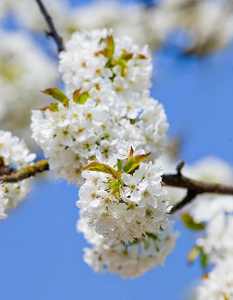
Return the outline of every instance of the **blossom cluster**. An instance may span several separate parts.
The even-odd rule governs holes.
[[[129,277],[130,278],[134,278],[143,274],[147,271],[154,268],[159,264],[163,265],[166,258],[173,249],[178,234],[177,232],[173,233],[171,224],[164,230],[144,236],[132,243],[125,243],[115,244],[95,232],[94,228],[87,225],[87,220],[81,218],[77,223],[77,230],[83,233],[86,239],[92,246],[92,248],[84,248],[84,261],[89,265],[97,272],[104,272],[107,270],[111,273],[120,275],[123,278]]]
[[[203,280],[203,284],[198,287],[195,293],[195,299],[200,300],[210,299],[215,300],[219,300],[232,299],[233,297],[233,275],[232,271],[233,265],[233,261],[231,256],[230,256],[226,259],[220,259],[213,269]]]
[[[146,47],[140,49],[131,39],[127,38],[122,41],[113,38],[111,29],[102,29],[89,32],[84,31],[75,33],[66,46],[67,50],[60,54],[60,70],[63,74],[67,96],[60,93],[61,103],[54,104],[41,110],[33,111],[31,127],[35,141],[41,146],[45,154],[49,159],[50,166],[55,172],[57,178],[61,177],[79,185],[83,182],[80,173],[79,168],[87,164],[88,160],[93,160],[97,150],[107,158],[117,152],[116,145],[118,140],[141,142],[141,148],[147,152],[151,152],[151,159],[159,156],[163,150],[166,143],[166,133],[168,126],[165,112],[162,105],[149,96],[149,89],[152,69],[151,58]],[[50,89],[44,92],[54,96],[55,91]]]
[[[165,229],[168,221],[168,216],[169,208],[167,199],[168,195],[161,185],[161,181],[162,169],[153,165],[152,163],[143,163],[142,160],[146,159],[148,155],[145,154],[133,155],[134,150],[131,145],[131,155],[124,166],[122,160],[112,157],[110,164],[102,164],[96,161],[91,163],[85,167],[82,176],[86,179],[79,192],[79,201],[76,202],[81,211],[81,216],[85,218],[90,226],[94,227],[96,232],[114,243],[125,242],[132,242],[148,232],[159,232],[161,228]]]
[[[163,106],[150,97],[150,93],[152,66],[151,58],[147,47],[140,48],[129,37],[119,40],[114,38],[112,30],[104,28],[97,30],[76,32],[66,46],[66,50],[60,53],[59,69],[62,74],[65,85],[65,94],[56,88],[48,88],[43,92],[59,101],[32,112],[32,136],[42,148],[49,159],[50,170],[54,170],[57,178],[61,177],[80,186],[78,206],[80,210],[82,220],[86,225],[87,231],[92,232],[97,237],[92,244],[94,250],[86,250],[85,260],[99,271],[107,265],[110,272],[118,273],[125,277],[134,277],[157,265],[164,262],[166,256],[174,246],[175,237],[169,228],[169,215],[170,209],[167,192],[161,185],[162,168],[145,160],[157,158],[163,152],[166,142],[166,132],[168,126]],[[96,252],[101,252],[103,257],[102,266],[95,267],[93,262]],[[120,273],[115,270],[121,268],[120,261],[127,249],[129,254]],[[111,259],[116,251],[117,266],[112,265]]]
[[[15,136],[12,136],[11,132],[0,130],[0,168],[8,169],[9,172],[25,167],[32,163],[36,156],[35,154],[30,152],[26,145],[24,141]],[[25,179],[21,181],[14,183],[0,183],[0,218],[5,218],[7,215],[4,213],[8,210],[18,205],[23,199],[29,191],[29,187],[30,179]]]

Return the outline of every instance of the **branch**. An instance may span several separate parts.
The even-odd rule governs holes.
[[[14,170],[14,172],[13,173],[1,176],[0,177],[0,181],[11,183],[21,181],[25,179],[35,175],[36,173],[40,173],[44,171],[49,170],[49,165],[47,160],[42,160],[37,162],[33,165],[28,166],[20,169],[21,170]]]
[[[191,179],[182,175],[181,171],[184,165],[184,161],[181,161],[178,165],[176,169],[177,169],[177,174],[173,175],[174,174],[164,174],[162,177],[162,181],[163,185],[167,185],[169,186],[185,188],[187,189],[187,193],[184,199],[175,205],[172,209],[170,213],[172,214],[176,212],[178,210],[182,208],[187,204],[191,202],[198,194],[208,193],[221,194],[229,195],[233,195],[233,186],[229,186],[221,184],[205,182],[200,181]]]
[[[176,187],[185,188],[196,193],[197,194],[207,193],[222,194],[229,195],[233,195],[233,186],[230,186],[222,184],[205,182],[191,179],[180,174],[165,174],[162,176],[162,180],[165,185]]]
[[[177,168],[177,174],[164,174],[162,177],[162,184],[166,186],[170,186],[183,188],[187,189],[187,194],[183,200],[173,207],[171,214],[175,213],[178,210],[182,208],[187,204],[191,202],[197,195],[205,193],[233,195],[233,186],[230,186],[221,184],[204,182],[196,180],[191,179],[182,175],[181,170],[183,165],[182,161]],[[35,175],[38,173],[49,170],[49,165],[47,160],[41,160],[34,164],[35,165],[28,166],[19,170],[14,170],[10,173],[6,171],[5,175],[0,176],[0,181],[7,182],[17,182]]]
[[[170,214],[172,214],[176,212],[176,211],[181,209],[187,204],[191,202],[197,195],[197,193],[193,191],[189,190],[188,191],[186,195],[183,200],[174,206],[173,207],[170,212]]]
[[[65,46],[64,48],[62,37],[60,37],[54,25],[53,21],[51,17],[48,13],[44,5],[41,0],[36,0],[43,15],[47,23],[50,30],[51,31],[46,34],[53,37],[56,43],[58,48],[58,52],[64,51],[65,50]]]

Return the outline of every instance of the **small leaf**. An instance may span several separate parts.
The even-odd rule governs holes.
[[[208,261],[208,255],[204,252],[202,250],[201,257],[201,264],[203,268],[206,268]]]
[[[127,163],[124,168],[124,172],[127,173],[128,173],[134,170],[140,163],[146,159],[147,159],[150,154],[151,153],[149,153],[145,154],[137,155],[131,158]]]
[[[140,59],[147,59],[147,57],[142,54],[137,54],[137,57],[135,58]]]
[[[73,94],[73,101],[76,103],[78,103],[78,101],[80,94],[81,88],[76,90],[75,90]]]
[[[112,35],[108,36],[107,37],[107,45],[104,51],[104,56],[108,58],[109,59],[111,59],[114,53],[114,40]]]
[[[202,230],[207,226],[203,223],[196,223],[193,218],[189,213],[185,213],[181,215],[181,219],[186,228],[188,228],[188,229],[196,231]]]
[[[83,170],[94,171],[106,173],[106,174],[110,174],[115,178],[119,178],[119,175],[115,169],[114,169],[110,166],[106,164],[104,164],[97,162],[92,162],[80,169]]]
[[[121,182],[118,180],[113,180],[115,181],[111,181],[109,184],[109,187],[111,191],[112,194],[117,197],[120,197],[120,190]]]
[[[73,93],[73,100],[75,103],[84,104],[90,96],[88,92],[84,92],[80,94],[80,92],[81,88],[77,90]]]
[[[68,108],[69,106],[69,101],[71,101],[67,98],[68,99],[65,99],[63,103],[64,107]]]
[[[133,53],[128,52],[125,50],[123,50],[123,52],[121,56],[115,61],[121,68],[121,75],[124,76],[126,75],[127,63],[131,58],[132,60],[133,54]]]
[[[58,103],[51,103],[51,105],[50,106],[46,106],[46,107],[39,109],[42,111],[46,111],[48,109],[51,111],[55,112],[59,112],[58,105]]]
[[[202,279],[208,279],[209,277],[209,273],[206,273],[202,275],[201,278]]]
[[[121,67],[121,76],[124,76],[122,77],[126,76],[127,62],[127,61],[121,58],[120,57],[117,61],[116,59],[116,63]]]
[[[201,253],[201,248],[199,246],[195,246],[195,247],[191,249],[188,255],[188,261],[189,263],[193,263],[198,257]]]
[[[120,159],[117,159],[118,172],[121,172],[122,168],[122,163]]]
[[[125,60],[126,61],[130,60],[131,58],[132,60],[133,55],[134,54],[123,49],[123,52],[122,50],[123,54],[119,57]]]
[[[159,238],[157,234],[156,233],[152,233],[148,232],[146,234],[147,236],[155,241],[155,240],[159,240]]]
[[[85,93],[82,93],[79,97],[78,103],[80,104],[84,104],[87,100],[89,97],[90,99],[90,96],[88,92],[83,92]]]
[[[49,88],[43,91],[42,92],[53,97],[55,99],[61,102],[63,102],[67,99],[69,98],[62,92],[59,89],[55,88]]]
[[[112,35],[108,35],[106,39],[106,46],[104,50],[97,52],[100,54],[101,54],[110,60],[113,56],[114,52],[114,40]]]
[[[105,65],[106,68],[110,68],[110,69],[115,66],[115,63],[113,59],[109,59]]]

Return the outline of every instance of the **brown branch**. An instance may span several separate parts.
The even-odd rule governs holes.
[[[184,161],[182,160],[177,166],[176,171],[177,169],[177,174],[180,175],[181,175],[181,171],[184,166]]]
[[[186,195],[183,200],[174,206],[173,207],[170,212],[170,214],[172,214],[176,212],[176,211],[181,209],[187,204],[191,202],[192,202],[192,201],[197,195],[197,193],[193,191],[189,190],[188,191]]]
[[[195,197],[199,194],[207,193],[222,194],[229,195],[233,195],[233,186],[228,186],[221,184],[205,182],[200,181],[191,179],[182,175],[181,171],[184,165],[184,161],[182,160],[178,165],[176,169],[177,170],[177,174],[176,175],[170,174],[164,174],[162,177],[162,181],[163,185],[167,185],[169,186],[185,188],[187,189],[187,193],[183,200],[182,200],[173,207],[170,213],[172,214],[181,209],[186,205],[191,202],[192,202]]]
[[[14,172],[8,175],[7,174],[2,176],[0,176],[0,181],[7,182],[11,183],[20,181],[30,177],[36,175],[36,173],[40,173],[44,171],[49,170],[49,165],[47,160],[42,160],[37,162],[33,165],[28,166],[20,169],[21,170],[14,170]]]
[[[162,177],[162,184],[166,186],[170,186],[183,188],[187,189],[187,194],[184,199],[174,206],[172,210],[171,209],[171,214],[175,213],[178,210],[182,208],[187,204],[191,202],[197,195],[205,193],[233,195],[233,186],[229,186],[221,184],[205,182],[200,181],[191,179],[182,175],[181,173],[181,169],[183,165],[182,161],[177,168],[177,174],[164,174]],[[47,160],[41,160],[34,164],[35,165],[28,166],[19,170],[15,170],[11,173],[0,176],[0,181],[7,182],[17,182],[35,175],[38,173],[49,170],[49,165]]]
[[[233,195],[233,186],[230,186],[222,184],[205,182],[191,179],[180,174],[165,174],[162,176],[162,180],[165,185],[176,187],[185,188],[196,193],[196,194],[209,193],[220,194]]]
[[[36,0],[43,15],[48,25],[50,31],[46,34],[53,37],[56,43],[58,48],[58,52],[64,51],[65,50],[65,46],[64,48],[62,37],[60,36],[59,35],[54,25],[53,21],[51,17],[48,13],[44,5],[41,0]]]

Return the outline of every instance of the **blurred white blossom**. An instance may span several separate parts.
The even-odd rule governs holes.
[[[44,105],[45,101],[45,97],[41,94],[40,90],[42,90],[49,85],[53,86],[59,77],[56,68],[56,64],[50,59],[44,53],[28,35],[20,31],[16,32],[0,31],[1,46],[0,49],[0,89],[1,93],[0,104],[1,108],[0,113],[0,123],[1,129],[12,131],[15,134],[23,136],[29,143],[31,134],[29,129],[30,121],[31,109],[35,109]]]
[[[0,131],[0,151],[1,165],[6,168],[8,167],[17,170],[27,166],[31,164],[36,157],[35,153],[30,153],[30,152],[26,145],[24,141],[15,136],[12,136],[12,133],[7,131]],[[4,214],[4,211],[14,207],[20,203],[24,199],[26,195],[29,191],[29,187],[30,179],[25,179],[15,183],[7,183],[1,184],[1,194],[0,198],[1,200],[1,204]]]
[[[5,219],[7,216],[5,212],[7,208],[8,200],[6,197],[6,190],[5,186],[1,183],[0,184],[0,220],[3,219]]]
[[[195,298],[197,300],[204,300],[208,299],[215,300],[220,300],[233,299],[233,271],[232,273],[233,265],[232,254],[225,259],[219,259],[219,260],[211,272],[209,272],[203,280],[202,284],[197,288]]]
[[[143,237],[132,244],[113,244],[108,240],[97,234],[93,228],[87,225],[87,220],[81,218],[77,223],[77,230],[83,233],[88,242],[92,245],[92,248],[84,248],[84,261],[93,268],[95,272],[104,272],[107,270],[111,273],[120,275],[123,278],[134,278],[143,274],[147,271],[156,267],[158,264],[163,265],[168,254],[173,250],[178,233],[177,232],[173,233],[171,225],[166,229]]]

